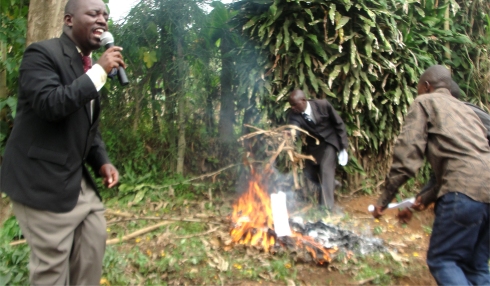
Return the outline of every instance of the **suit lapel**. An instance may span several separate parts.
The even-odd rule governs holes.
[[[319,119],[320,117],[318,111],[318,107],[317,102],[316,102],[312,100],[310,101],[309,101],[311,108],[313,120],[315,121],[316,125],[319,123]]]
[[[83,63],[81,59],[81,56],[72,40],[64,33],[60,37],[66,61],[68,62],[71,69],[69,70],[71,78],[76,79],[84,74],[83,69]],[[89,121],[91,120],[91,111],[90,102],[85,105],[84,108]],[[95,111],[94,116],[95,118]]]

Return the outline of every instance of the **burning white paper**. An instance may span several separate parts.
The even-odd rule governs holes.
[[[291,230],[289,225],[287,208],[286,203],[286,194],[280,190],[277,194],[271,194],[271,205],[274,227],[275,232],[278,237],[287,236],[291,236]]]

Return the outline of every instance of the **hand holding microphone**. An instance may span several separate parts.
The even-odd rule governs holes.
[[[112,74],[117,73],[117,76],[121,85],[124,86],[129,83],[125,70],[125,64],[123,60],[120,52],[122,48],[114,45],[114,39],[111,33],[106,31],[101,36],[101,43],[106,49],[106,50],[97,63],[101,65],[108,74]]]

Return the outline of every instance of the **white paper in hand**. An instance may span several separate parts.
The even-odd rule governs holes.
[[[346,150],[344,149],[340,151],[338,155],[338,159],[339,163],[341,166],[345,166],[347,164],[348,158],[348,154]]]
[[[271,194],[271,203],[272,213],[274,225],[274,229],[278,237],[287,236],[291,236],[291,230],[289,225],[287,208],[286,205],[286,196],[284,192],[281,191],[276,194]]]
[[[415,202],[415,198],[414,197],[410,198],[409,198],[402,201],[400,202],[387,204],[389,209],[394,208],[400,208],[411,207],[414,203]]]

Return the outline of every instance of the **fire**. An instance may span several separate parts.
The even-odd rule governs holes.
[[[231,218],[233,225],[230,234],[234,243],[254,246],[263,248],[267,253],[275,245],[277,237],[274,231],[272,211],[270,197],[261,181],[261,177],[257,174],[253,174],[253,179],[250,180],[248,189],[238,200],[233,206],[233,212]],[[317,242],[312,237],[303,235],[293,231],[292,237],[283,237],[278,240],[280,244],[290,247],[295,247],[306,250],[316,262],[321,264],[332,261],[330,254],[336,251],[336,249],[329,249]]]
[[[272,208],[271,210],[270,198],[264,187],[261,184],[257,175],[254,175],[254,180],[250,180],[248,190],[238,200],[233,207],[232,221],[235,225],[231,231],[231,236],[234,242],[242,244],[249,244],[253,246],[261,246],[265,251],[269,251],[270,247],[275,244],[275,235],[273,231]]]

